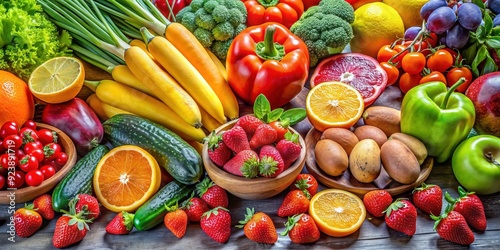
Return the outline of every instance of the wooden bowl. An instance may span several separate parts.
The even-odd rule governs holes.
[[[205,169],[210,178],[218,185],[226,190],[233,195],[243,199],[252,200],[260,200],[272,197],[278,194],[290,186],[302,170],[305,162],[306,148],[303,138],[299,135],[299,142],[302,148],[300,156],[290,167],[277,176],[273,178],[260,177],[254,178],[246,178],[234,175],[223,170],[212,162],[208,155],[208,146],[206,141],[203,146],[202,156]],[[220,133],[233,127],[237,120],[234,120],[223,125],[216,129],[216,133]],[[291,132],[298,134],[299,133],[290,127]]]
[[[0,191],[0,204],[12,204],[12,202],[18,203],[22,203],[30,201],[52,190],[66,175],[72,168],[74,166],[77,159],[77,155],[75,146],[71,139],[67,136],[64,132],[57,128],[46,124],[41,123],[37,123],[38,129],[45,128],[56,132],[58,136],[58,142],[62,148],[64,152],[68,155],[68,161],[60,170],[55,173],[55,175],[43,181],[41,185],[37,186],[29,186],[11,190],[4,190]],[[15,199],[13,202],[10,197],[14,197]]]
[[[379,176],[372,183],[362,183],[358,181],[351,175],[349,170],[346,170],[342,175],[335,177],[324,172],[317,164],[314,151],[314,147],[321,137],[321,131],[312,128],[307,134],[305,139],[307,150],[306,168],[310,174],[312,174],[319,182],[328,187],[341,189],[352,192],[360,196],[362,196],[371,190],[384,189],[394,196],[413,190],[413,188],[419,186],[427,179],[431,172],[433,165],[433,158],[428,156],[422,164],[420,174],[416,182],[409,184],[402,184],[395,181],[388,175],[383,167]]]

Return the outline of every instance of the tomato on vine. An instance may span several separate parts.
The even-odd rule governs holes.
[[[392,64],[393,62],[397,68],[401,68],[401,62],[405,55],[409,53],[407,49],[406,49],[407,47],[401,44],[399,44],[394,46],[394,51],[395,49],[398,53],[398,55],[391,60]]]
[[[391,85],[395,83],[398,80],[399,76],[400,73],[398,68],[393,64],[388,62],[381,62],[380,65],[386,72],[388,77],[387,80],[387,85]]]
[[[439,71],[431,71],[427,69],[424,69],[424,74],[421,79],[420,78],[419,84],[436,81],[442,82],[446,84],[447,82],[445,75]],[[428,71],[430,72],[427,72]]]
[[[377,54],[377,60],[379,63],[384,62],[388,62],[392,57],[398,53],[399,52],[395,50],[392,45],[383,45],[379,50]]]
[[[459,67],[454,67],[448,71],[447,75],[446,76],[447,82],[447,86],[450,87],[455,83],[462,77],[464,77],[466,81],[455,90],[459,92],[464,93],[472,82],[472,76],[473,78],[472,72],[468,67],[462,66],[457,66]]]
[[[413,74],[419,74],[424,68],[426,63],[426,59],[424,55],[420,52],[410,52],[404,56],[401,63],[402,64],[402,68],[406,73]]]
[[[400,90],[404,93],[406,93],[412,88],[418,85],[420,80],[423,77],[419,74],[410,74],[407,72],[406,72],[402,74],[399,81],[399,86]]]
[[[452,66],[454,62],[452,54],[447,50],[443,49],[439,49],[434,52],[428,56],[427,61],[427,67],[433,71],[445,72],[448,69]]]

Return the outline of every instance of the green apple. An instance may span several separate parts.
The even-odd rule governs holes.
[[[490,135],[478,135],[465,140],[456,148],[452,157],[452,168],[455,176],[459,183],[469,191],[472,191],[478,194],[492,194],[500,191],[500,138]]]

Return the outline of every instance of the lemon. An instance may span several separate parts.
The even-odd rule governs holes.
[[[420,10],[423,5],[430,0],[383,0],[383,4],[384,3],[394,8],[400,15],[402,17],[405,28],[406,29],[412,26],[422,26],[423,19],[420,16]]]
[[[76,57],[55,57],[44,62],[34,70],[30,76],[28,83],[29,88],[33,95],[41,101],[47,103],[60,103],[68,101],[76,97],[82,88],[85,78],[85,72],[83,64]]]
[[[354,11],[355,19],[351,25],[353,30],[354,37],[350,43],[351,51],[361,53],[375,58],[379,49],[386,44],[390,44],[398,38],[403,38],[405,32],[403,21],[398,12],[390,6],[381,2],[366,3]]]

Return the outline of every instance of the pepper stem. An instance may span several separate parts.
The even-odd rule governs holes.
[[[267,9],[267,8],[276,6],[279,2],[279,0],[257,0],[257,2],[261,4],[261,5]]]
[[[256,46],[255,51],[257,55],[261,58],[265,60],[281,60],[284,56],[285,55],[284,46],[278,43],[274,43],[274,34],[277,28],[273,25],[269,25],[266,29],[263,41],[257,43]]]
[[[466,79],[463,77],[462,77],[451,87],[450,88],[447,92],[443,101],[440,106],[441,109],[446,109],[449,99],[451,95],[458,87],[464,83],[465,83]]]

